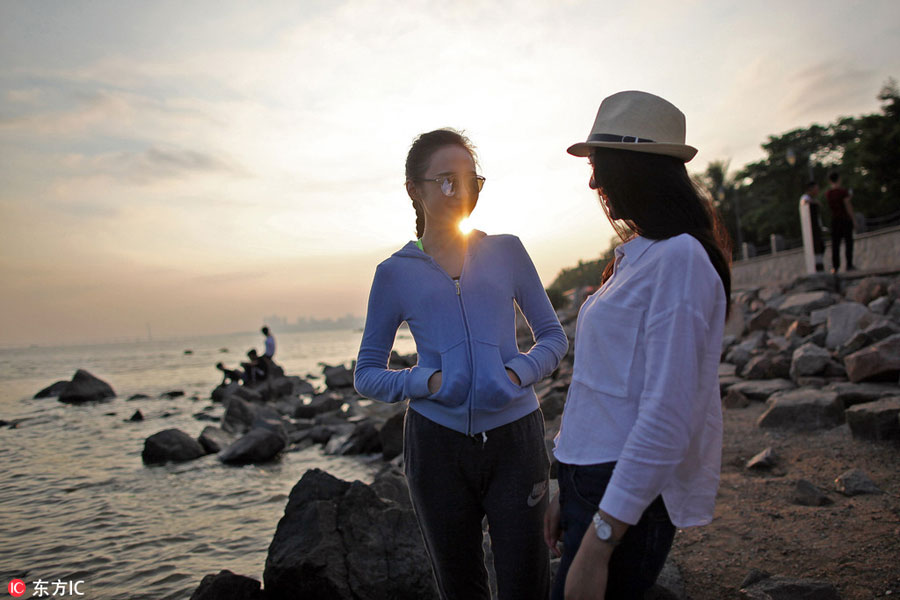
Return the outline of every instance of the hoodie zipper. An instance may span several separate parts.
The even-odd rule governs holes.
[[[466,338],[470,371],[472,379],[472,384],[469,389],[467,401],[468,406],[467,415],[467,424],[466,431],[468,436],[472,436],[472,427],[474,396],[474,384],[476,375],[473,354],[471,335],[465,310],[461,295],[461,291],[460,280],[465,269],[466,260],[464,259],[463,267],[460,273],[460,279],[454,279],[434,261],[433,257],[426,255],[431,265],[454,283],[462,320],[466,334]]]

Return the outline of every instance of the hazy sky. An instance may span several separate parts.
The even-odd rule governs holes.
[[[444,126],[464,129],[478,147],[486,184],[472,221],[486,232],[520,235],[547,285],[563,267],[598,256],[613,234],[588,187],[587,161],[566,155],[565,147],[586,137],[602,97],[626,88],[663,95],[687,113],[688,142],[701,149],[688,168],[701,172],[710,160],[731,159],[733,168],[760,157],[765,136],[837,117],[878,111],[875,95],[888,77],[900,78],[900,1],[621,2],[558,0],[519,2],[208,1],[0,1],[0,345],[66,343],[143,337],[148,323],[157,337],[256,329],[265,315],[330,317],[363,312],[375,265],[414,235],[414,213],[403,187],[405,154],[415,134]]]

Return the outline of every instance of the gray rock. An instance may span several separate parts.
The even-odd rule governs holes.
[[[794,350],[791,361],[790,372],[790,378],[796,381],[798,377],[818,374],[822,372],[832,357],[829,352],[823,348],[810,343],[806,343]]]
[[[736,366],[728,363],[723,362],[718,365],[718,374],[720,378],[723,377],[733,376],[736,375]]]
[[[856,302],[863,304],[867,304],[880,297],[887,296],[889,282],[886,278],[880,277],[867,277],[847,292],[847,297]]]
[[[772,577],[772,573],[754,568],[752,568],[745,577],[740,586],[741,589],[747,588],[762,580]]]
[[[787,340],[793,343],[797,343],[800,340],[810,335],[814,332],[814,328],[807,319],[795,319],[789,326],[784,335]]]
[[[900,439],[900,396],[893,396],[870,402],[853,406],[844,412],[853,437],[859,439],[863,439],[876,441]]]
[[[408,508],[412,508],[412,503],[410,498],[408,485],[404,473],[396,467],[390,464],[386,464],[375,476],[371,487],[380,498],[390,500]]]
[[[746,468],[752,470],[768,470],[778,464],[778,458],[772,447],[768,447],[747,461]]]
[[[798,579],[783,577],[770,577],[761,580],[741,590],[742,597],[746,600],[840,600],[840,596],[836,588],[828,582],[810,579]]]
[[[736,366],[738,369],[743,368],[752,357],[752,353],[741,345],[734,345],[725,356],[725,361]]]
[[[739,383],[745,382],[744,380],[737,376],[720,376],[719,379],[720,396],[724,398],[727,394],[729,388]]]
[[[403,431],[405,416],[405,411],[398,411],[385,422],[380,429],[379,434],[382,450],[382,460],[389,461],[403,452]]]
[[[900,326],[885,318],[882,318],[861,331],[857,331],[848,341],[839,348],[839,355],[844,357],[865,347],[878,342],[891,336],[900,333]]]
[[[379,431],[371,421],[364,421],[356,425],[355,429],[346,440],[339,448],[335,449],[333,453],[339,455],[350,455],[380,453],[382,452],[382,448]]]
[[[330,391],[315,396],[307,402],[304,402],[295,408],[293,416],[297,418],[313,418],[321,414],[339,410],[345,402],[344,398],[340,394]]]
[[[883,296],[874,300],[867,305],[870,311],[874,313],[882,315],[886,315],[891,305],[892,300],[887,296]]]
[[[823,390],[837,392],[839,400],[845,409],[855,405],[873,401],[898,394],[898,386],[891,384],[867,383],[861,383],[857,384],[848,382],[842,382],[828,384]]]
[[[819,390],[799,389],[774,394],[767,401],[769,408],[757,419],[757,425],[762,428],[774,428],[793,431],[810,431],[838,426],[844,422],[844,411],[835,392],[823,392]]]
[[[265,596],[261,590],[259,581],[251,578],[235,574],[228,570],[223,570],[216,574],[205,575],[198,587],[193,593],[189,600],[264,600]]]
[[[796,293],[786,297],[778,308],[783,312],[794,314],[808,314],[817,309],[828,307],[835,303],[835,296],[831,293],[827,291],[814,291],[806,292]]]
[[[139,422],[144,420],[144,417],[141,411],[138,408],[132,415],[128,420],[128,421],[133,422]]]
[[[750,405],[750,399],[740,391],[730,388],[722,399],[722,404],[725,409],[738,409],[745,408]]]
[[[748,331],[767,330],[769,327],[775,319],[779,317],[779,313],[776,309],[767,306],[751,317],[747,324]]]
[[[740,392],[751,400],[758,401],[765,401],[773,394],[783,391],[795,389],[796,386],[790,381],[785,379],[773,379],[775,380],[751,381],[746,381],[733,385],[728,388],[729,392],[733,390]]]
[[[222,421],[222,428],[229,433],[246,433],[250,428],[257,415],[255,407],[248,402],[236,396],[227,397],[224,403],[225,407],[225,412]]]
[[[425,599],[437,598],[430,566],[414,514],[410,508],[380,498],[370,487],[360,482],[347,483],[317,469],[308,471],[293,489],[270,546],[264,572],[264,586],[267,594],[274,598],[327,598],[336,600]]]
[[[353,372],[343,365],[333,366],[324,365],[323,370],[326,386],[330,389],[353,388]]]
[[[854,382],[867,381],[896,381],[900,372],[900,334],[895,334],[877,343],[849,355],[845,357],[844,362],[849,379]]]
[[[796,504],[815,507],[833,504],[833,501],[819,488],[810,482],[802,479],[796,482],[792,497],[792,501]]]
[[[63,403],[74,404],[103,401],[115,397],[115,393],[109,384],[93,375],[85,370],[78,369],[70,382],[60,390],[58,400]]]
[[[52,397],[58,397],[69,383],[69,381],[64,380],[58,381],[43,389],[36,393],[33,398],[36,399]]]
[[[860,469],[855,468],[847,471],[842,474],[835,479],[835,486],[837,491],[846,496],[853,496],[863,494],[880,494],[884,492]]]
[[[820,325],[823,325],[827,323],[828,314],[830,311],[830,307],[818,309],[811,312],[809,316],[809,324],[814,328]]]
[[[224,463],[234,463],[238,464],[266,462],[276,457],[286,446],[286,435],[281,435],[277,431],[260,427],[253,429],[219,453],[217,458]]]
[[[198,458],[207,454],[199,442],[187,434],[177,429],[167,429],[154,434],[146,439],[142,453],[142,459],[145,464],[155,464],[169,462],[182,462]]]
[[[826,347],[830,349],[836,349],[850,339],[855,332],[859,330],[859,320],[870,312],[864,305],[852,302],[844,302],[831,307],[828,314],[827,327]]]
[[[213,426],[207,426],[202,431],[198,439],[198,441],[207,453],[217,453],[231,444],[235,440],[232,436],[221,429]]]

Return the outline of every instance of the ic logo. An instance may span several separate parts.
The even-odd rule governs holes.
[[[26,586],[25,582],[20,579],[14,579],[9,582],[8,587],[8,591],[11,596],[16,597],[21,597],[26,591]]]

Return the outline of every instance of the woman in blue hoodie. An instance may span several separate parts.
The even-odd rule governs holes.
[[[482,520],[487,516],[500,598],[547,598],[549,586],[548,551],[542,543],[542,515],[546,506],[549,462],[544,442],[543,420],[532,384],[551,374],[567,350],[567,340],[530,259],[519,239],[510,235],[462,234],[458,223],[473,211],[485,179],[476,173],[476,161],[472,142],[456,131],[443,128],[417,137],[406,161],[406,188],[416,212],[417,237],[377,266],[370,293],[366,324],[355,371],[355,386],[360,395],[386,402],[409,401],[404,428],[404,466],[414,507],[442,598],[490,599],[482,548]],[[405,320],[417,345],[418,365],[404,370],[390,370],[387,363],[397,329]],[[516,303],[522,309],[537,342],[527,353],[519,352],[516,341]]]

